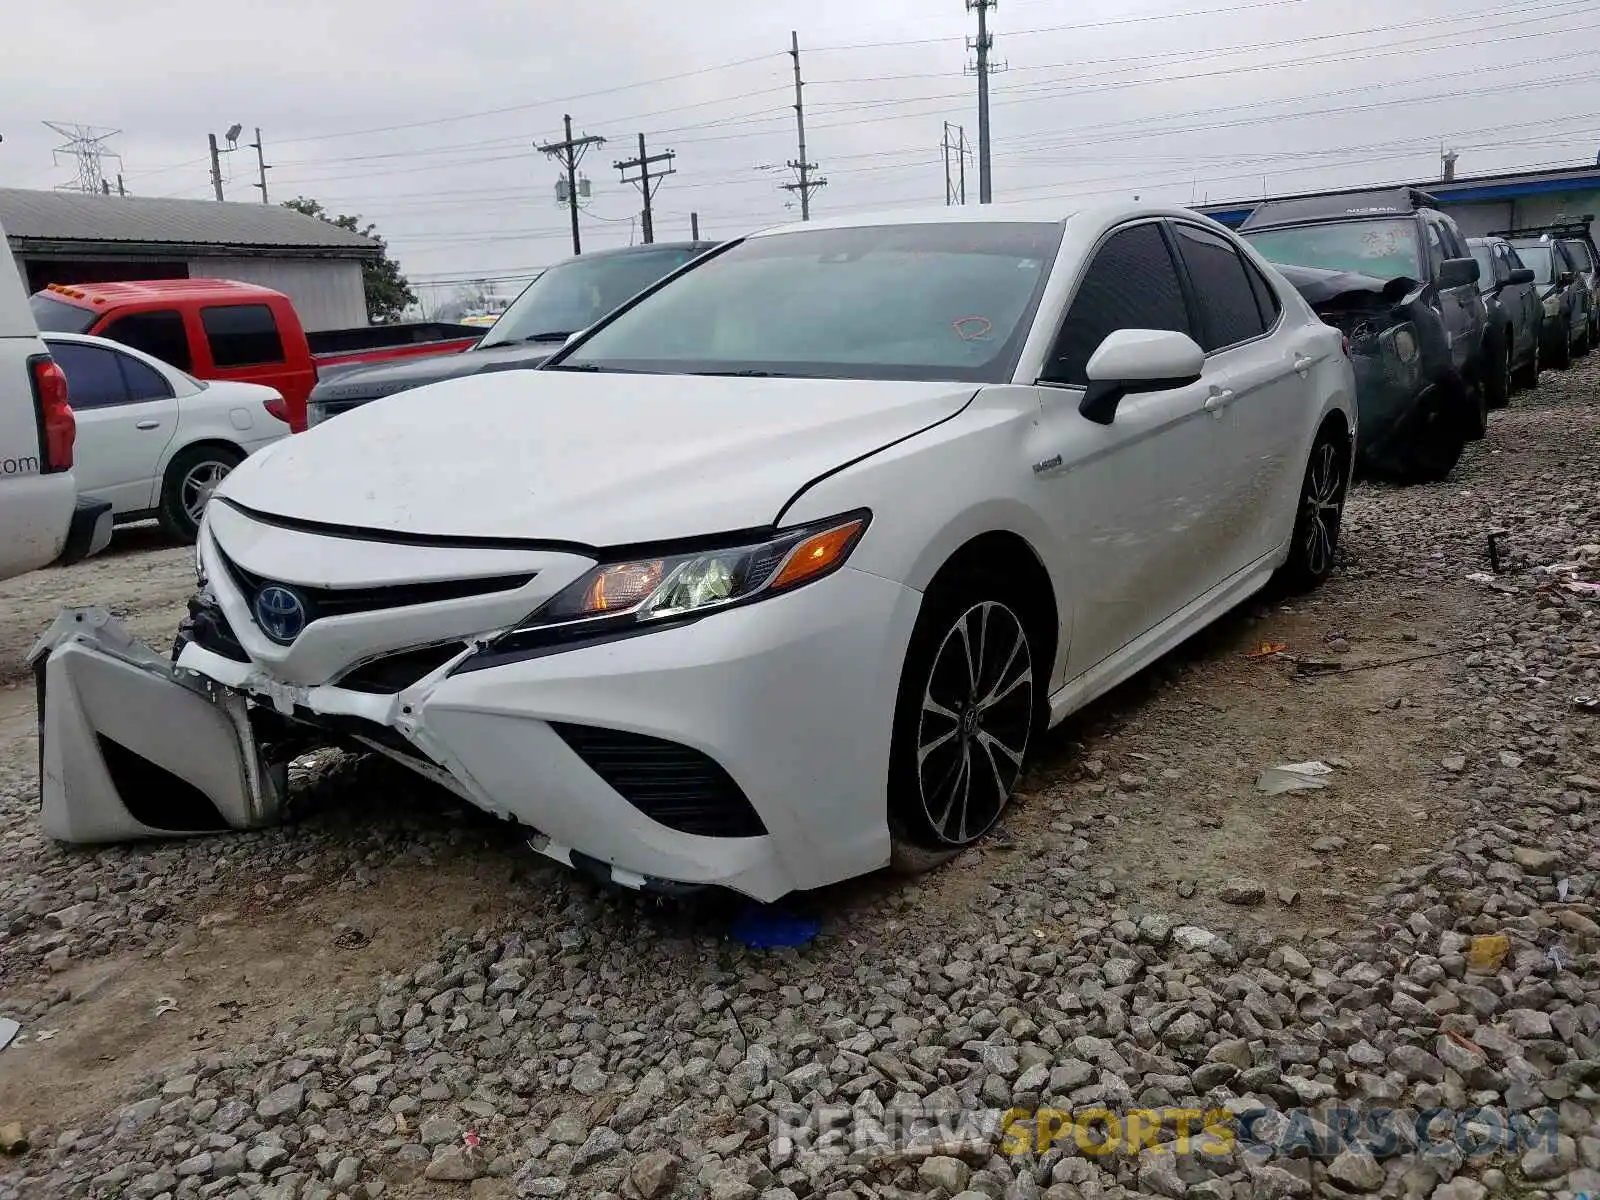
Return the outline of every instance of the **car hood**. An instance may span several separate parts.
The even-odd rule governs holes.
[[[433,355],[408,359],[345,371],[319,382],[311,394],[311,402],[344,402],[370,400],[449,379],[502,370],[530,369],[539,365],[561,348],[561,341],[531,343],[518,342],[484,348],[474,347],[455,354]]]
[[[366,406],[274,445],[237,467],[216,493],[238,506],[287,519],[373,531],[442,537],[551,540],[601,547],[704,535],[771,525],[796,493],[820,476],[959,413],[977,391],[973,384],[655,375],[538,371],[460,379],[405,393],[381,405]]]

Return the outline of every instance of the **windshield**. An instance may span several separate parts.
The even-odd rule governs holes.
[[[1483,246],[1473,245],[1471,249],[1472,256],[1479,265],[1479,284],[1480,292],[1486,294],[1495,290],[1495,274],[1492,254],[1488,248]]]
[[[1573,259],[1577,270],[1586,272],[1594,270],[1587,244],[1581,240],[1567,239],[1564,244]]]
[[[30,296],[30,304],[36,324],[41,332],[56,332],[85,333],[94,322],[98,314],[93,311],[60,301],[41,293]]]
[[[1524,266],[1534,271],[1534,282],[1539,285],[1546,286],[1551,284],[1554,280],[1552,265],[1552,250],[1547,244],[1515,245],[1516,251]]]
[[[681,247],[651,251],[580,258],[550,268],[524,290],[479,342],[479,348],[529,340],[563,341],[570,334],[585,328],[702,251]]]
[[[1275,263],[1355,272],[1382,279],[1404,276],[1420,280],[1426,273],[1419,268],[1419,251],[1415,222],[1407,218],[1351,221],[1249,232],[1243,235],[1264,257]]]
[[[954,222],[799,231],[751,238],[697,267],[599,330],[559,366],[571,369],[610,369],[668,373],[763,374],[810,377],[999,382],[1010,378],[1062,236],[1061,224]]]

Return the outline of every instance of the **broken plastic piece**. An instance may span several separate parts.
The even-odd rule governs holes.
[[[1549,960],[1558,971],[1564,969],[1564,957],[1560,946],[1556,945],[1550,945],[1547,950],[1547,956]]]
[[[820,931],[820,919],[791,914],[769,906],[752,904],[746,907],[729,932],[734,939],[753,949],[768,949],[803,946],[813,940]]]
[[[178,1007],[177,1001],[170,997],[158,997],[156,1001],[156,1006],[154,1014],[157,1018],[167,1012],[176,1010]]]
[[[1263,771],[1257,779],[1257,788],[1269,796],[1291,791],[1323,789],[1330,785],[1325,776],[1332,774],[1333,768],[1319,760],[1278,766]]]
[[[1557,884],[1558,897],[1561,901],[1565,902],[1568,896],[1570,888],[1570,880],[1566,878],[1562,878]]]
[[[1257,649],[1249,652],[1244,656],[1248,659],[1262,659],[1280,653],[1288,647],[1286,643],[1263,642]]]
[[[20,1024],[12,1018],[0,1018],[0,1050],[4,1049],[10,1044],[20,1031]]]

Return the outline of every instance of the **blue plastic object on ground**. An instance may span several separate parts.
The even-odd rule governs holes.
[[[821,924],[820,919],[787,912],[774,907],[755,904],[748,904],[730,929],[731,937],[753,950],[797,947],[806,945],[818,935]]]

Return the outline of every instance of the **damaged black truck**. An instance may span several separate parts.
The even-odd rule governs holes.
[[[1487,431],[1487,312],[1477,285],[1479,268],[1458,228],[1429,195],[1411,187],[1372,192],[1262,202],[1240,226],[1238,232],[1291,281],[1322,318],[1346,334],[1356,374],[1360,426],[1357,468],[1366,475],[1406,483],[1441,481],[1452,471],[1467,441],[1482,438]]]

